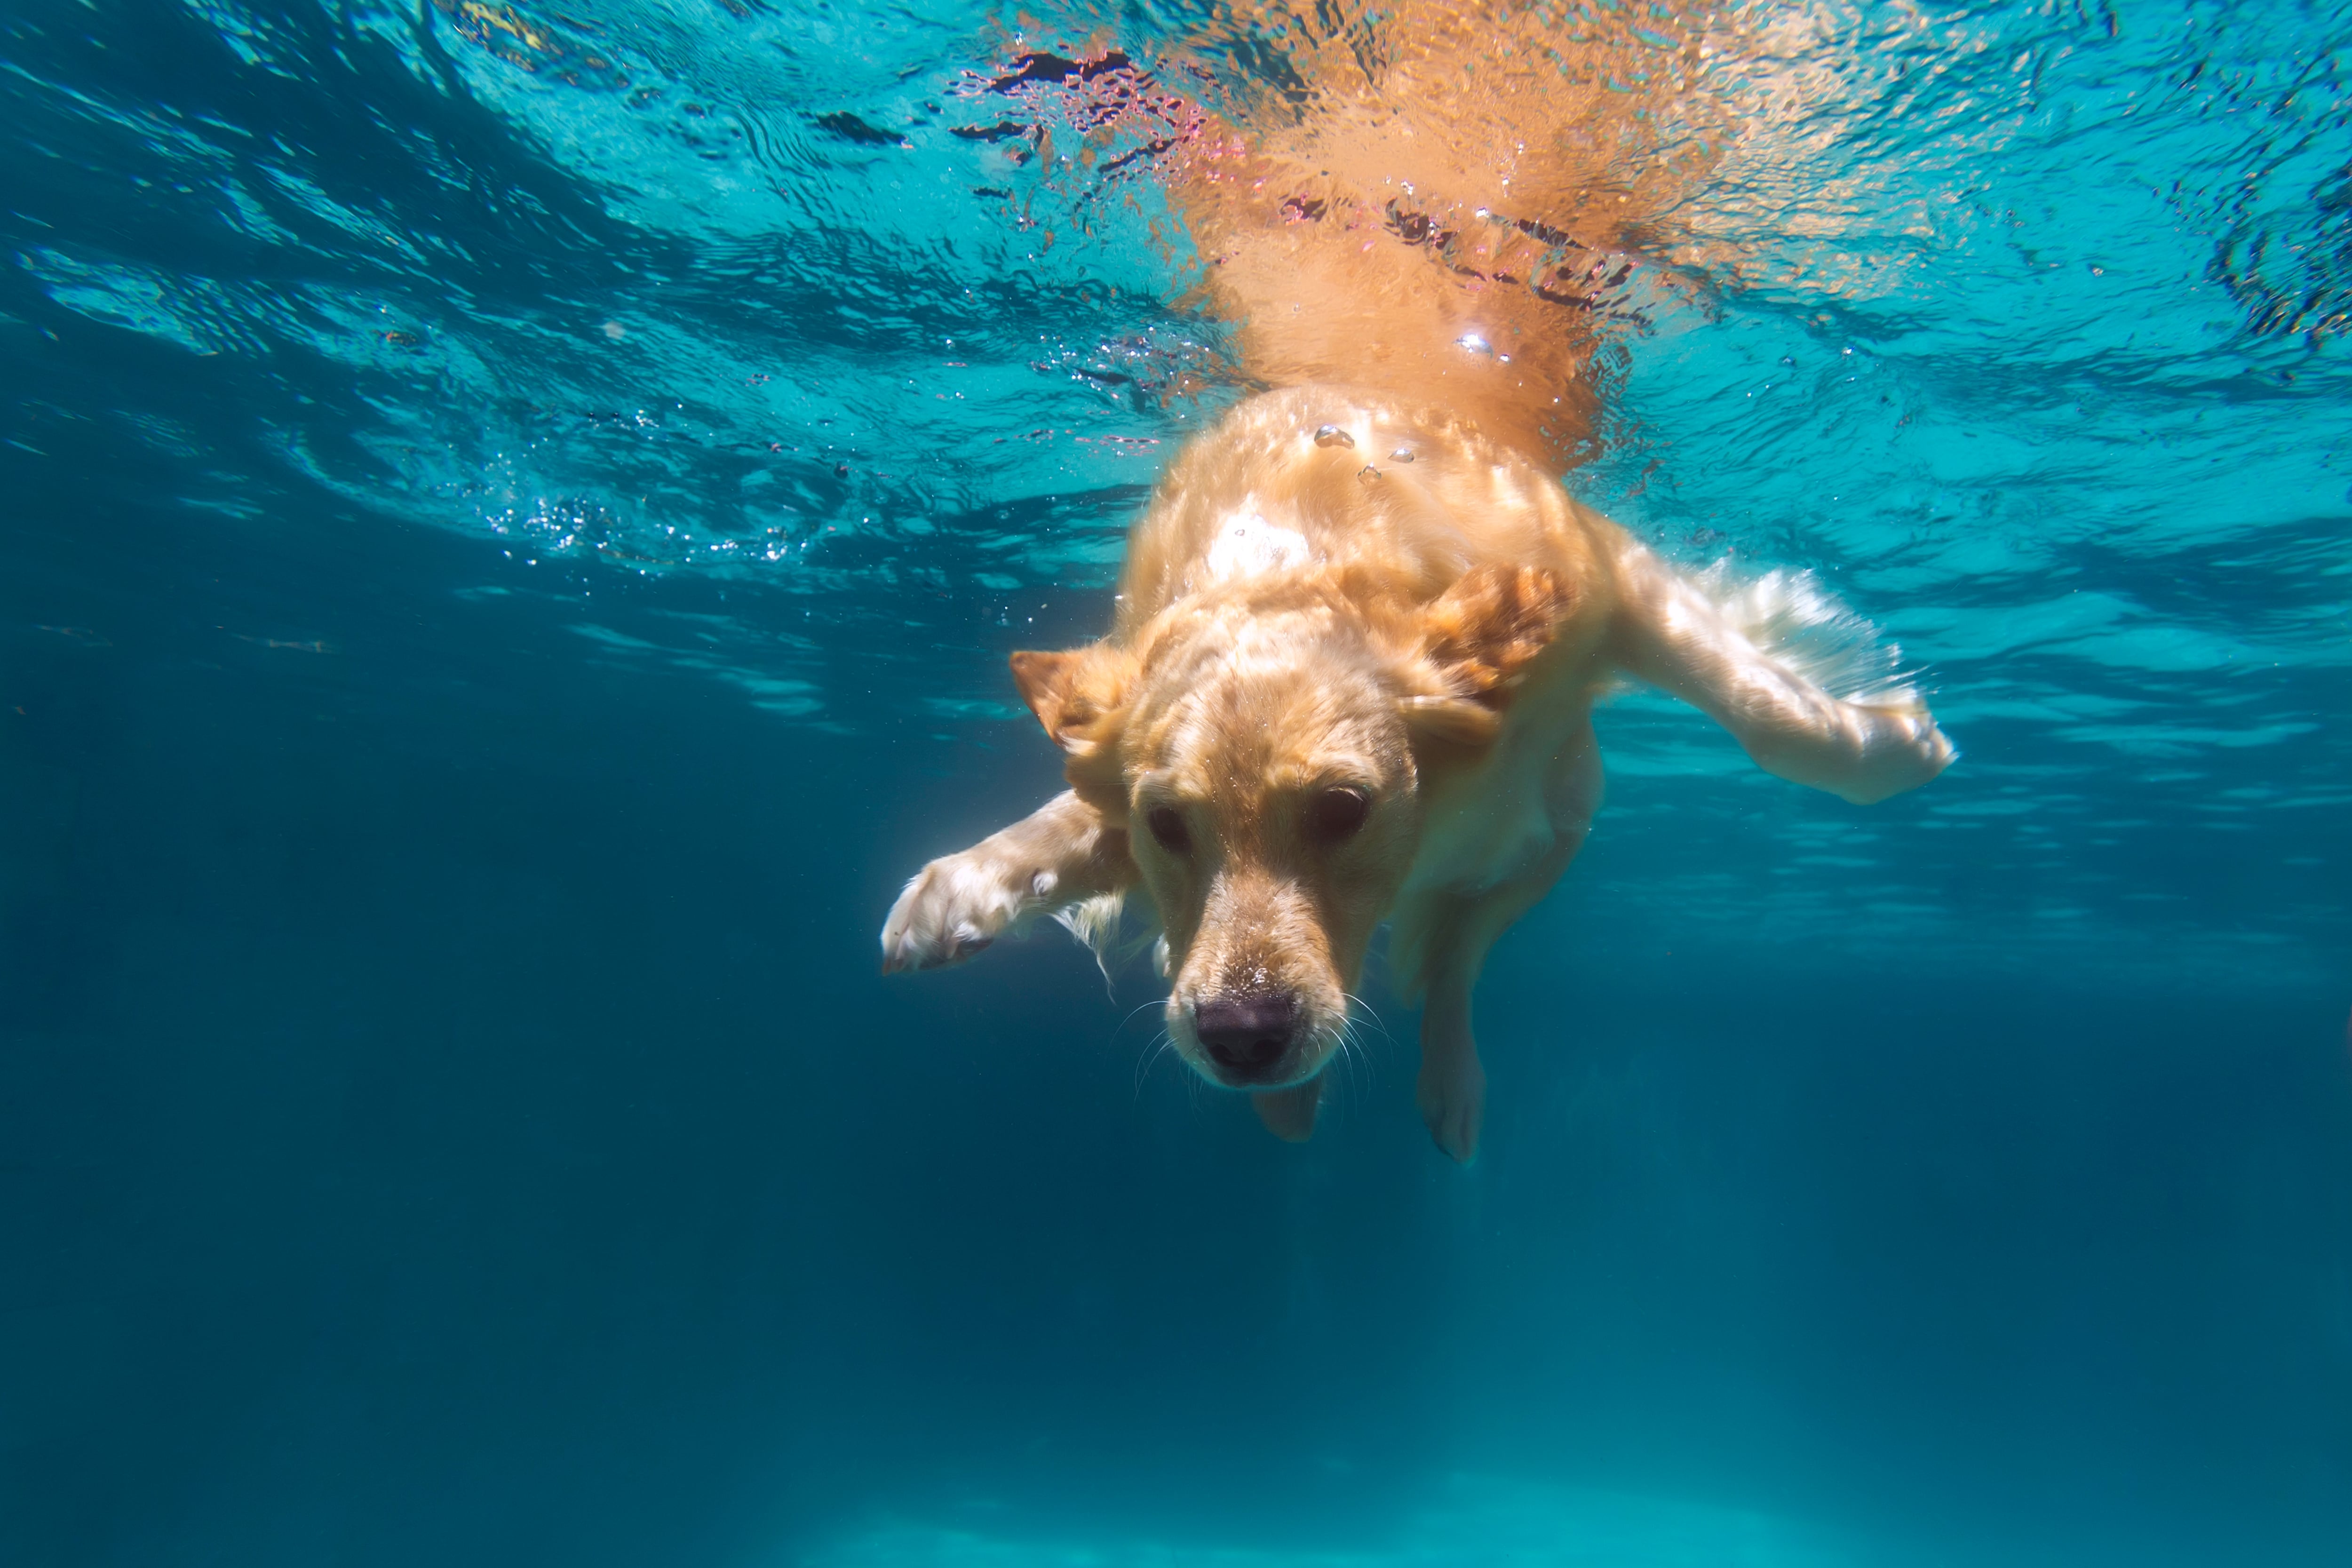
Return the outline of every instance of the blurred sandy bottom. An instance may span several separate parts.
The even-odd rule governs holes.
[[[1866,1559],[1813,1530],[1775,1516],[1674,1499],[1555,1488],[1476,1477],[1455,1477],[1444,1485],[1440,1499],[1382,1549],[1323,1551],[1176,1542],[1150,1537],[995,1535],[980,1529],[891,1522],[843,1537],[797,1561],[807,1568],[1847,1568]]]

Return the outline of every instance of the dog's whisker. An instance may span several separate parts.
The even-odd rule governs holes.
[[[1393,1037],[1376,1011],[1368,1001],[1353,994],[1341,993],[1348,1006],[1348,1021],[1352,1026],[1360,1022],[1367,1023],[1392,1044]]]
[[[1370,1008],[1365,1008],[1361,1016],[1351,1016],[1348,1020],[1348,1039],[1352,1039],[1364,1058],[1364,1068],[1371,1068],[1374,1060],[1386,1060],[1397,1051],[1397,1038]],[[1373,1041],[1379,1041],[1381,1056],[1373,1056]]]
[[[1139,1101],[1140,1095],[1160,1056],[1172,1047],[1172,1037],[1163,1028],[1154,1041],[1148,1044],[1139,1059],[1133,1084],[1133,1100]]]
[[[1364,1068],[1367,1079],[1370,1077],[1371,1059],[1365,1037],[1358,1023],[1351,1018],[1344,1025],[1340,1034],[1340,1048],[1353,1065],[1359,1063]]]
[[[1164,1005],[1164,998],[1154,998],[1145,1001],[1129,1011],[1114,1027],[1110,1037],[1114,1040],[1140,1014],[1155,1006]]]
[[[1342,1045],[1349,1066],[1349,1085],[1360,1097],[1367,1095],[1367,1087],[1371,1077],[1370,1064],[1361,1040],[1351,1037]]]

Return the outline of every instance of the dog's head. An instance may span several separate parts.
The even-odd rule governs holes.
[[[1106,643],[1066,653],[1016,653],[1012,666],[1025,700],[1066,755],[1071,784],[1111,823],[1126,825],[1130,851],[1164,923],[1170,979],[1169,1033],[1187,1062],[1215,1084],[1256,1091],[1306,1082],[1338,1047],[1370,941],[1412,866],[1421,836],[1423,788],[1432,770],[1474,761],[1498,732],[1501,709],[1570,607],[1571,589],[1548,571],[1479,569],[1432,601],[1417,603],[1339,574],[1294,574],[1181,599],[1122,647]]]

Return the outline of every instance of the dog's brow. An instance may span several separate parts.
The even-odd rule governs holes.
[[[1277,789],[1304,790],[1327,787],[1346,786],[1377,789],[1383,772],[1372,759],[1359,752],[1321,753],[1300,761],[1282,764],[1270,771],[1268,783]]]

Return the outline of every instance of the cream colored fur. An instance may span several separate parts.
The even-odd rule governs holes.
[[[1602,791],[1590,716],[1596,695],[1622,673],[1662,686],[1717,719],[1766,770],[1864,803],[1926,783],[1951,759],[1951,747],[1907,690],[1844,701],[1753,641],[1702,581],[1679,574],[1612,522],[1572,500],[1548,472],[1433,410],[1320,386],[1254,397],[1178,457],[1133,535],[1115,627],[1105,642],[1067,654],[1015,656],[1023,692],[1066,755],[1073,789],[979,846],[928,865],[902,894],[881,935],[887,970],[956,963],[1022,921],[1140,887],[1164,924],[1171,986],[1167,1022],[1178,1052],[1213,1083],[1229,1081],[1200,1047],[1192,1024],[1203,996],[1281,991],[1301,999],[1303,1046],[1288,1082],[1252,1086],[1269,1125],[1292,1137],[1311,1128],[1316,1077],[1339,1042],[1372,931],[1389,923],[1391,984],[1423,1010],[1418,1103],[1437,1143],[1462,1161],[1475,1151],[1486,1086],[1470,1030],[1470,992],[1491,942],[1549,888],[1579,847]],[[1361,790],[1370,802],[1364,826],[1339,846],[1308,842],[1301,805],[1330,786]],[[1137,825],[1163,805],[1190,823],[1189,851],[1173,855]]]

